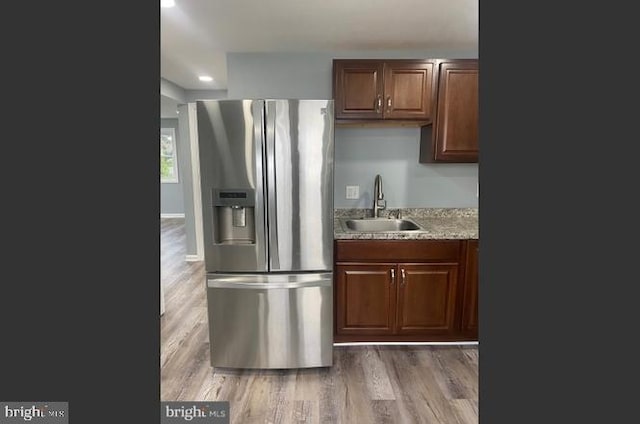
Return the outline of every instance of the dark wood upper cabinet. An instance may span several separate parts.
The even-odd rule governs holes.
[[[363,60],[333,60],[334,71],[333,93],[335,104],[335,117],[341,119],[383,119],[383,63],[379,61]]]
[[[437,83],[435,60],[340,60],[336,59],[333,63],[333,95],[335,102],[335,118],[341,120],[420,120],[424,124],[430,122],[433,114]]]
[[[423,127],[421,142],[420,162],[478,162],[478,61],[474,59],[461,59],[457,60],[438,60],[438,87],[436,115],[432,128]]]
[[[384,66],[384,119],[408,119],[431,120],[433,105],[436,93],[434,62],[387,62]]]
[[[478,134],[479,108],[479,71],[477,59],[413,59],[409,60],[333,59],[333,97],[335,101],[335,114],[336,124],[342,126],[421,126],[420,152],[419,163],[441,162],[458,163],[477,163],[479,155]]]
[[[478,263],[478,259],[479,245],[478,240],[467,240],[465,282],[462,311],[462,328],[463,332],[469,333],[477,339],[478,325]]]

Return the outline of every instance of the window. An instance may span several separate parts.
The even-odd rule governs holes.
[[[175,132],[174,128],[160,128],[160,173],[161,183],[178,183],[178,176],[177,157]]]

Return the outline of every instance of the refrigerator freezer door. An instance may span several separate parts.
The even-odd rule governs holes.
[[[291,272],[331,270],[333,266],[333,179],[334,155],[333,100],[266,100],[266,146],[267,152],[269,259],[270,270]]]
[[[215,367],[244,368],[299,368],[332,366],[333,329],[332,308],[333,301],[332,288],[332,273],[289,275],[265,274],[261,275],[208,275],[207,288],[210,340],[211,364]]]
[[[203,218],[205,264],[208,272],[263,272],[268,270],[267,260],[268,250],[266,231],[264,161],[264,100],[214,100],[196,102],[197,112]]]

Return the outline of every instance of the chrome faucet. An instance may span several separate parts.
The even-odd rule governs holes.
[[[386,202],[384,199],[384,195],[382,191],[382,178],[379,174],[375,176],[374,187],[374,191],[373,198],[374,196],[373,211],[373,218],[379,218],[379,211],[386,209]]]

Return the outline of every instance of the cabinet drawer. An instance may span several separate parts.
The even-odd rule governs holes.
[[[337,262],[387,261],[392,262],[453,261],[458,261],[460,256],[462,243],[458,240],[336,240],[335,253]]]

